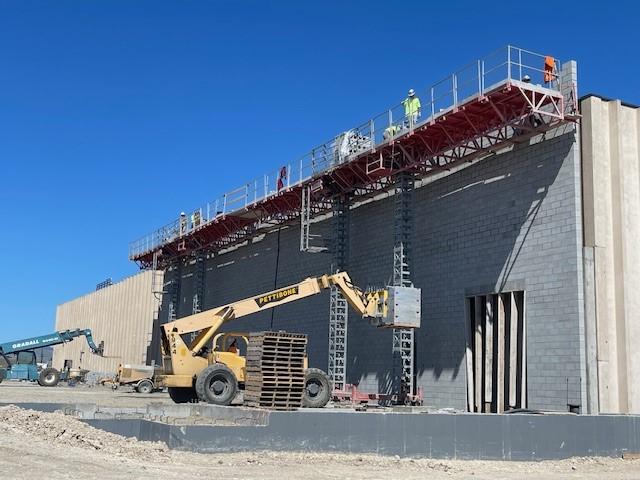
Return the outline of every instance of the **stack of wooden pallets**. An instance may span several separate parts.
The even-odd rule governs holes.
[[[306,354],[307,336],[303,334],[281,332],[260,332],[250,334],[249,339],[246,360],[246,370],[244,402],[248,406],[269,408],[281,410],[289,410],[301,407],[304,388],[304,361]]]

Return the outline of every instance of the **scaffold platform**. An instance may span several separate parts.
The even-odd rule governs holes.
[[[164,268],[177,257],[187,256],[203,249],[216,252],[277,228],[300,220],[301,214],[306,221],[331,211],[333,197],[346,194],[355,202],[392,189],[396,173],[410,171],[421,177],[448,170],[460,163],[478,161],[509,145],[519,143],[578,118],[575,78],[562,73],[559,59],[511,46],[506,46],[466,66],[426,89],[415,89],[422,103],[421,118],[407,116],[401,103],[313,149],[295,162],[283,164],[275,171],[247,183],[130,244],[128,257],[142,268]]]

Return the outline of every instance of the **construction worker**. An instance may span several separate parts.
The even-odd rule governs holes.
[[[533,113],[531,113],[525,120],[527,126],[534,129],[538,127],[543,123],[540,117]],[[530,84],[531,82],[531,77],[525,73],[521,80],[523,83]],[[526,133],[526,131],[520,128],[514,128],[514,134],[517,136]]]
[[[187,230],[187,218],[185,212],[181,212],[180,215],[179,222],[179,226],[180,236],[186,234]]]
[[[201,221],[200,210],[195,210],[191,215],[191,220],[192,228],[198,227],[200,225]]]
[[[404,107],[405,111],[405,118],[409,128],[413,128],[416,124],[421,115],[421,104],[419,98],[415,94],[414,88],[408,91],[408,96],[402,103]]]
[[[397,125],[392,124],[384,130],[383,135],[383,139],[386,140],[384,141],[389,140],[397,134],[399,129]]]
[[[227,349],[227,351],[235,354],[238,354],[237,340],[235,339],[234,339]]]

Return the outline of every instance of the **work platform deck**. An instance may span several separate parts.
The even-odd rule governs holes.
[[[306,221],[330,211],[333,199],[345,195],[354,203],[393,188],[396,174],[406,171],[414,172],[418,178],[449,170],[460,163],[480,160],[507,146],[525,141],[577,118],[575,77],[562,69],[558,59],[511,46],[507,46],[466,66],[427,89],[417,90],[423,106],[421,118],[415,119],[405,116],[404,107],[400,104],[320,145],[295,162],[282,165],[274,172],[244,185],[170,223],[130,244],[129,257],[143,268],[165,267],[174,259],[204,249],[216,252],[283,225],[298,221],[306,210]]]

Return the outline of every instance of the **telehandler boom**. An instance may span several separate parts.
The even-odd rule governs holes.
[[[374,326],[385,328],[418,328],[420,324],[420,289],[412,287],[390,287],[380,290],[365,292],[353,285],[346,271],[334,274],[308,278],[290,286],[214,308],[162,325],[161,334],[163,361],[163,374],[155,378],[157,386],[167,386],[172,399],[177,403],[190,402],[200,400],[215,404],[228,405],[234,398],[238,388],[244,384],[246,359],[235,351],[217,350],[218,338],[223,337],[223,347],[226,335],[218,333],[221,326],[232,320],[312,296],[332,287],[337,287],[351,307]],[[325,373],[317,369],[308,369],[313,379],[314,391],[305,392],[305,406],[324,406],[330,398],[330,383]],[[246,339],[247,333],[236,333],[232,335]],[[213,349],[207,348],[213,342]]]
[[[0,368],[0,383],[3,379],[37,381],[40,386],[56,386],[61,379],[66,380],[63,374],[54,368],[47,368],[39,370],[34,350],[40,348],[68,343],[79,337],[84,336],[91,352],[96,355],[103,356],[104,352],[104,341],[96,345],[90,329],[75,329],[55,332],[40,336],[3,343],[0,343],[0,355],[7,367]],[[15,356],[14,362],[10,356]]]

